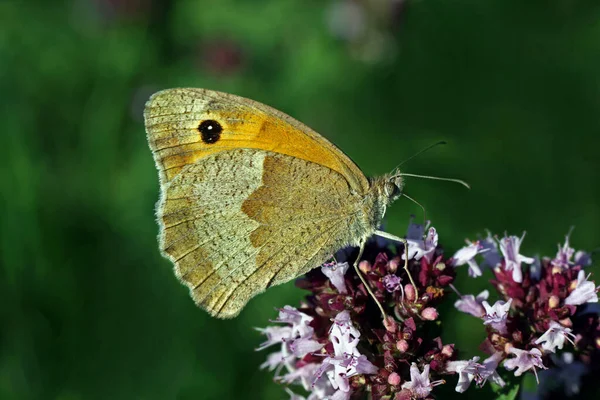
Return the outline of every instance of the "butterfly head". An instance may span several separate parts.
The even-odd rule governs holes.
[[[392,174],[381,177],[374,182],[373,186],[376,191],[378,196],[381,200],[386,206],[390,204],[400,197],[402,196],[403,191],[404,181],[402,177],[398,174]]]

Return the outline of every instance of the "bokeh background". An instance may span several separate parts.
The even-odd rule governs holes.
[[[267,353],[253,351],[263,339],[253,328],[266,325],[275,315],[274,307],[298,303],[303,293],[290,282],[254,299],[235,321],[214,320],[195,306],[173,275],[170,263],[159,255],[153,207],[158,197],[158,178],[146,141],[142,118],[143,104],[153,91],[170,87],[202,87],[239,94],[271,105],[308,124],[345,150],[368,175],[382,174],[426,146],[443,139],[449,142],[403,165],[406,172],[464,178],[473,186],[471,191],[448,183],[409,179],[406,192],[423,203],[448,253],[487,228],[498,234],[527,232],[522,253],[554,256],[558,244],[573,225],[572,243],[576,249],[594,250],[600,246],[600,2],[573,0],[408,0],[238,0],[192,1],[112,0],[0,1],[0,178],[2,190],[0,201],[0,399],[282,399],[288,397],[269,372],[258,370]],[[455,342],[465,357],[475,355],[484,331],[479,321],[453,312],[450,303],[442,316],[446,326],[444,342]],[[387,231],[403,235],[410,214],[422,215],[416,205],[401,199],[388,211]],[[485,280],[469,280],[462,269],[456,282],[464,293],[474,293],[486,286]]]

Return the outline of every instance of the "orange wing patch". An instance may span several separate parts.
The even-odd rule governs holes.
[[[163,183],[169,182],[186,166],[195,163],[208,155],[234,149],[257,149],[291,156],[319,164],[339,173],[346,179],[352,189],[361,194],[367,193],[369,185],[367,179],[357,166],[333,144],[300,122],[272,108],[257,102],[228,94],[200,89],[170,89],[159,92],[152,96],[146,105],[145,118],[149,141]]]

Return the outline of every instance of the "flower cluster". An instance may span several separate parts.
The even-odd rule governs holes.
[[[441,326],[437,305],[451,292],[449,288],[455,278],[455,270],[438,245],[438,234],[433,227],[411,224],[406,238],[407,246],[374,241],[369,243],[358,265],[367,287],[350,264],[339,259],[355,260],[351,255],[338,255],[338,261],[327,263],[298,280],[296,285],[311,291],[299,308],[284,306],[275,322],[279,325],[259,330],[267,336],[267,340],[259,349],[277,345],[278,351],[269,355],[263,367],[275,371],[275,380],[285,385],[293,400],[304,399],[292,385],[301,385],[308,394],[308,399],[338,399],[361,398],[367,394],[374,399],[416,399],[431,398],[434,386],[445,383],[447,375],[458,375],[457,391],[463,392],[474,379],[481,386],[488,380],[500,385],[505,384],[495,371],[500,359],[496,354],[481,363],[477,357],[467,361],[456,361],[457,352],[453,344],[444,344],[440,336]],[[369,291],[383,308],[384,317]]]
[[[472,242],[467,242],[467,246],[457,251],[450,262],[456,266],[469,264],[469,275],[476,277],[482,275],[481,267],[490,267],[495,277],[491,281],[500,298],[492,306],[487,302],[490,293],[486,290],[476,296],[464,294],[455,304],[457,309],[481,319],[486,326],[487,336],[481,348],[501,362],[506,369],[513,370],[516,377],[531,370],[538,379],[538,371],[569,364],[580,372],[582,365],[594,366],[600,354],[600,330],[597,313],[590,312],[588,303],[598,303],[597,288],[583,268],[591,264],[590,255],[581,251],[576,252],[570,247],[568,234],[564,244],[558,246],[556,257],[528,257],[521,254],[520,249],[524,237],[510,236],[495,238],[488,233],[487,238]],[[560,358],[556,353],[568,345],[570,350],[562,353]],[[579,377],[581,372],[573,373]],[[530,266],[523,269],[523,264]]]

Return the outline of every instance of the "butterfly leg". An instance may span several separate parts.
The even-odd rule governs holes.
[[[383,307],[374,294],[371,290],[369,285],[363,276],[363,275],[358,266],[366,245],[366,238],[361,241],[358,255],[354,263],[354,267],[358,276],[361,280],[366,289],[377,305],[381,312],[384,320],[386,320],[387,316],[385,312]]]
[[[395,236],[386,232],[377,230],[374,234],[381,237],[391,240],[403,243],[405,255],[404,256],[404,268],[415,291],[415,302],[418,298],[418,290],[416,285],[408,268],[408,244],[406,239]]]

